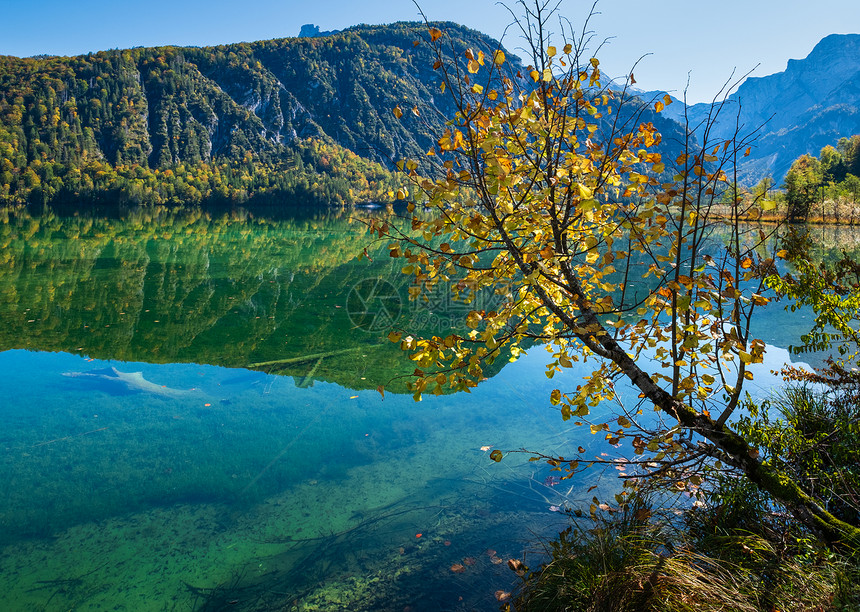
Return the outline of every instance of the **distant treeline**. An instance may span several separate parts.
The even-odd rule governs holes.
[[[822,148],[818,157],[807,154],[801,156],[794,161],[784,180],[785,197],[788,217],[793,221],[808,219],[812,207],[816,204],[823,204],[827,201],[833,202],[834,206],[840,202],[850,202],[851,206],[856,205],[860,191],[860,134],[841,138],[835,146],[829,145]]]

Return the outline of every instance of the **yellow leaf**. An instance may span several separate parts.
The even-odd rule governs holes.
[[[540,78],[540,73],[536,70],[532,70],[529,74],[534,82],[537,82]]]
[[[561,398],[561,394],[560,390],[556,389],[551,392],[551,396],[550,400],[552,405],[558,405],[560,402]]]
[[[437,28],[433,27],[432,26],[429,30],[430,38],[431,36],[431,41],[435,41],[439,39],[442,35],[442,31]]]
[[[654,106],[656,112],[660,113],[664,109],[664,105],[662,101],[657,101]]]
[[[506,58],[504,52],[500,50],[497,50],[494,54],[493,59],[494,63],[498,65],[500,65],[504,63]]]
[[[665,94],[663,99],[664,103],[666,106],[670,105],[673,101],[670,95],[669,94]]]
[[[550,57],[554,57],[556,54],[556,47],[554,46],[549,46],[547,49],[547,55]]]
[[[566,44],[563,49],[563,52],[566,54],[570,54],[572,50],[572,45],[570,44]]]
[[[751,147],[747,147],[747,148],[744,153],[744,157],[746,157],[750,155],[751,151]]]
[[[471,311],[466,318],[466,323],[469,327],[473,329],[477,327],[480,323],[482,319],[481,314],[475,311]]]
[[[503,456],[502,452],[498,450],[495,450],[490,453],[490,457],[493,461],[498,462],[502,461]]]
[[[402,109],[398,106],[396,106],[392,111],[394,115],[398,120],[402,117],[403,113]]]
[[[469,72],[474,74],[478,72],[480,67],[479,62],[473,59],[468,62],[468,64],[467,68]]]
[[[483,86],[482,86],[478,84],[474,84],[471,89],[472,93],[479,94],[483,93]]]
[[[596,68],[599,66],[599,60],[596,58],[591,58],[590,62],[593,67]]]
[[[552,77],[552,73],[550,69],[546,68],[543,72],[543,81],[547,82],[551,81]]]

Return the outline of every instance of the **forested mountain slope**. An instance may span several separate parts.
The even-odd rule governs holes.
[[[109,194],[127,199],[162,203],[216,200],[240,202],[262,194],[293,195],[302,200],[343,203],[384,198],[396,181],[387,171],[393,159],[419,155],[431,147],[444,117],[452,113],[433,97],[438,85],[429,46],[412,44],[420,37],[417,24],[400,23],[387,26],[360,26],[325,37],[284,39],[201,48],[160,47],[105,51],[84,56],[25,58],[0,56],[0,200],[7,202],[51,202]],[[491,52],[499,44],[486,36],[455,24],[442,24],[458,53],[470,47]],[[390,111],[398,104],[439,110],[397,120]]]

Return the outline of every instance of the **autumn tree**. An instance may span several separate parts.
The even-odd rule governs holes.
[[[786,199],[788,204],[790,221],[805,221],[808,216],[811,204],[816,200],[816,196],[823,179],[821,164],[816,157],[806,154],[795,160],[784,178],[784,187],[786,191]]]
[[[404,258],[404,272],[414,278],[415,293],[446,282],[461,299],[469,300],[479,291],[495,290],[501,300],[494,310],[472,310],[467,318],[470,334],[424,337],[397,332],[390,335],[416,362],[414,395],[472,388],[482,380],[485,366],[498,358],[516,358],[524,348],[539,343],[548,350],[547,377],[580,362],[591,367],[579,385],[556,388],[547,399],[561,414],[625,451],[614,463],[625,466],[630,481],[645,479],[693,492],[709,468],[740,473],[787,507],[800,521],[829,542],[858,543],[859,527],[836,517],[778,466],[766,462],[757,449],[732,426],[745,398],[744,387],[767,347],[750,333],[750,322],[767,300],[765,278],[776,270],[766,234],[742,225],[744,198],[733,197],[715,213],[727,187],[737,183],[736,164],[749,150],[749,138],[713,139],[710,127],[728,108],[715,102],[704,126],[691,126],[679,142],[665,143],[653,122],[670,98],[644,103],[627,90],[634,77],[610,84],[590,50],[587,29],[574,32],[567,21],[558,19],[556,2],[521,0],[515,26],[521,32],[530,65],[519,72],[501,47],[488,54],[474,49],[452,55],[443,29],[428,23],[423,42],[434,49],[440,94],[449,95],[457,110],[428,156],[440,173],[429,177],[417,159],[400,163],[412,184],[398,193],[411,211],[430,206],[437,215],[413,215],[410,232],[391,220],[379,219],[373,227],[381,239],[390,238],[390,256]],[[563,456],[540,456],[568,476],[604,460],[572,450]],[[637,405],[622,405],[614,389],[623,378],[640,393]],[[611,420],[592,418],[592,410],[603,401],[618,406]]]
[[[839,183],[845,179],[848,170],[842,155],[837,149],[831,145],[827,145],[821,149],[819,156],[821,167],[822,178],[824,182],[830,182]]]

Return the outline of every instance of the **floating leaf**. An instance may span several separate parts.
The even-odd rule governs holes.
[[[501,461],[503,457],[503,453],[499,450],[495,450],[490,453],[490,457],[493,461],[497,462]]]

